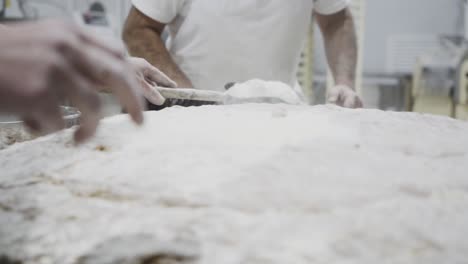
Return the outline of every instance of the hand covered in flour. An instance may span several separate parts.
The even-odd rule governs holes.
[[[331,89],[328,93],[327,98],[327,102],[333,104],[335,104],[342,107],[351,108],[362,108],[363,104],[361,99],[353,89],[345,85],[338,85],[331,88]]]
[[[130,57],[128,60],[132,66],[136,73],[137,78],[140,85],[141,90],[145,98],[152,103],[156,105],[163,105],[166,99],[155,89],[155,86],[161,86],[165,87],[174,88],[178,85],[173,81],[166,75],[158,69],[142,58]]]
[[[0,29],[1,36],[0,41],[0,111],[16,114],[22,117],[27,125],[33,130],[42,134],[54,132],[63,128],[64,124],[59,106],[68,100],[82,112],[81,125],[75,133],[75,141],[81,142],[94,134],[100,118],[100,102],[97,91],[101,87],[111,87],[111,91],[117,96],[125,109],[138,124],[143,122],[143,99],[139,92],[138,82],[132,70],[132,66],[128,63],[121,50],[99,40],[83,31],[75,25],[60,21],[49,20],[40,22],[19,24]]]

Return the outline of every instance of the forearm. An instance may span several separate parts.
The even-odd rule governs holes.
[[[324,36],[325,46],[328,63],[333,75],[336,85],[345,85],[354,89],[357,60],[357,38],[353,19],[349,10],[343,11],[343,19],[339,20],[335,23],[331,24],[324,28],[322,30]]]
[[[160,36],[154,29],[150,27],[140,26],[138,20],[143,18],[136,16],[130,16],[126,23],[123,37],[131,56],[143,58],[162,71],[178,84],[178,87],[191,88],[193,86],[190,80],[173,60],[170,54]],[[133,10],[134,13],[139,11]]]

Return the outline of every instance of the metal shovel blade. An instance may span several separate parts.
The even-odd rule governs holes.
[[[263,103],[274,104],[288,103],[280,98],[274,97],[239,97],[233,96],[226,92],[222,93],[222,92],[203,90],[183,88],[168,88],[156,87],[155,89],[164,97],[167,99],[176,99],[189,100],[200,101],[213,102],[219,104],[227,104],[225,105],[234,104]]]

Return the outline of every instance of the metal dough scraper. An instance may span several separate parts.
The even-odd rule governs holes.
[[[154,87],[161,95],[167,99],[176,99],[189,100],[211,102],[218,104],[235,104],[258,103],[280,104],[282,103],[286,104],[291,103],[286,101],[281,98],[277,97],[266,96],[246,97],[237,97],[229,93],[229,90],[225,92],[220,92],[214,91],[193,89],[183,88],[170,88]]]

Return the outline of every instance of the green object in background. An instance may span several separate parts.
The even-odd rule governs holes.
[[[11,1],[9,0],[0,0],[0,18],[1,18],[5,17],[6,9],[10,7],[11,5]]]
[[[37,11],[35,8],[29,9],[26,8],[26,0],[17,0],[17,4],[13,1],[9,0],[0,0],[0,23],[4,24],[24,21],[27,20],[32,20],[37,18]],[[16,9],[19,9],[20,15],[14,14],[17,13]]]
[[[5,0],[0,0],[0,18],[3,18],[5,14],[5,12],[7,5],[7,1]]]

